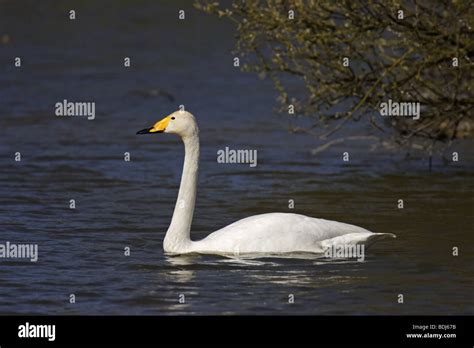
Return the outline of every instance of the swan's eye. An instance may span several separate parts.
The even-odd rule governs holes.
[[[175,120],[175,117],[171,117],[171,120]]]

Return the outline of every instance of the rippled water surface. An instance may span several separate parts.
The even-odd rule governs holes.
[[[0,242],[39,244],[39,262],[0,260],[0,314],[8,314],[444,314],[474,314],[473,209],[473,143],[454,144],[452,150],[460,153],[459,163],[445,163],[437,156],[429,173],[426,159],[385,152],[368,152],[368,144],[343,144],[312,157],[309,150],[317,145],[311,137],[287,133],[287,118],[274,115],[275,97],[271,82],[233,68],[234,31],[230,23],[198,13],[188,2],[139,2],[140,6],[132,6],[132,2],[82,1],[75,3],[78,17],[73,23],[67,19],[68,6],[50,2],[0,1],[0,152]],[[273,211],[288,212],[288,200],[295,200],[293,212],[356,224],[377,232],[393,232],[399,238],[382,242],[370,249],[365,261],[275,258],[243,260],[209,256],[164,256],[161,245],[173,210],[181,172],[183,149],[178,139],[168,135],[141,137],[134,134],[182,105],[196,115],[201,129],[201,164],[198,195],[192,234],[195,239],[246,216]],[[96,119],[54,117],[54,103],[64,100],[96,102]],[[226,147],[258,150],[258,166],[217,164],[216,151]],[[13,57],[22,57],[22,69],[12,67]],[[186,9],[186,21],[177,21],[177,10]],[[351,151],[349,164],[341,161],[342,151]],[[123,68],[123,57],[131,57],[132,67]],[[21,152],[22,162],[14,162],[14,152]],[[404,199],[405,209],[397,209],[397,199]],[[397,304],[397,294],[404,294],[405,304]],[[131,153],[131,162],[123,161],[124,151]],[[459,247],[459,257],[452,257],[453,245]],[[76,210],[69,209],[69,199],[76,200]],[[76,294],[76,304],[69,304],[69,294]],[[179,294],[185,294],[186,304],[178,303]],[[295,296],[295,304],[288,304],[289,293]],[[129,257],[124,256],[124,247],[132,249]]]

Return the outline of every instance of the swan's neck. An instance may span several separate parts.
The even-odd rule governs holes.
[[[165,252],[179,252],[188,247],[191,242],[190,236],[190,232],[195,204],[198,172],[199,154],[199,136],[196,134],[194,135],[182,138],[185,149],[185,155],[182,175],[179,192],[172,219],[164,240],[164,248]]]

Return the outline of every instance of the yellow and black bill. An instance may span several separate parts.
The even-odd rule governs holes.
[[[161,133],[165,131],[168,125],[171,120],[171,116],[168,116],[153,125],[152,127],[143,129],[137,132],[136,134],[146,134]]]

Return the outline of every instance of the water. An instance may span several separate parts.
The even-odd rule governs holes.
[[[39,262],[0,261],[0,314],[435,314],[473,314],[473,160],[472,141],[454,145],[453,150],[459,151],[461,162],[446,164],[436,157],[432,173],[428,171],[426,157],[405,158],[404,153],[368,152],[369,143],[339,145],[312,157],[309,150],[318,144],[311,137],[287,133],[287,117],[274,115],[275,97],[271,82],[233,68],[234,31],[230,23],[196,12],[188,2],[139,2],[140,8],[131,2],[81,1],[68,6],[46,1],[29,6],[24,1],[3,1],[0,5],[0,35],[8,34],[8,42],[0,45],[0,168],[0,241],[39,243]],[[134,134],[178,108],[181,103],[197,116],[201,131],[201,170],[192,236],[196,239],[245,216],[272,211],[288,211],[288,199],[296,201],[293,212],[356,224],[378,232],[393,232],[399,237],[394,241],[382,241],[369,250],[365,261],[273,258],[245,260],[208,256],[164,256],[161,243],[173,212],[181,171],[183,149],[177,138],[167,135],[140,137]],[[96,102],[96,120],[54,117],[54,103],[64,100]],[[216,152],[224,147],[258,149],[258,166],[217,164]],[[66,18],[69,7],[76,9],[78,18],[72,23]],[[23,57],[21,70],[11,66],[15,56]],[[342,151],[351,151],[351,162],[341,162]],[[177,21],[177,10],[186,9],[186,21]],[[131,57],[132,68],[123,68],[124,56]],[[396,200],[404,198],[405,208],[399,211]],[[452,246],[459,246],[459,257],[452,257]],[[22,153],[22,162],[12,160],[16,151]],[[397,294],[404,294],[405,304],[397,304]],[[69,209],[69,199],[76,199],[76,210]],[[131,152],[131,163],[123,160],[124,152]],[[69,304],[69,294],[76,294],[76,304]],[[185,294],[186,304],[178,303],[179,294]],[[288,304],[289,293],[295,296],[295,304]],[[129,257],[124,256],[124,247],[132,249]]]

